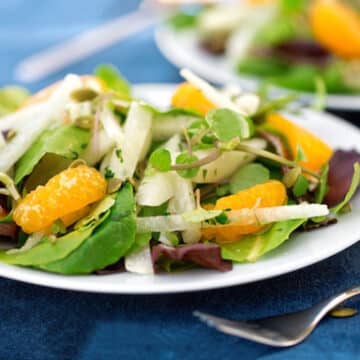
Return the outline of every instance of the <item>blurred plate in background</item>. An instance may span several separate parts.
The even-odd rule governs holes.
[[[187,31],[177,32],[167,26],[163,26],[156,30],[156,43],[163,55],[173,64],[180,68],[187,67],[202,77],[214,83],[219,84],[233,83],[238,84],[246,90],[252,91],[257,89],[260,80],[256,78],[243,75],[241,77],[235,71],[232,64],[223,56],[213,55],[199,47],[198,40],[193,31]],[[336,110],[360,111],[360,95],[327,95],[327,107]],[[302,93],[301,100],[307,103],[313,102],[314,95],[310,93]],[[277,88],[274,87],[274,94],[279,95],[286,93],[288,90]]]

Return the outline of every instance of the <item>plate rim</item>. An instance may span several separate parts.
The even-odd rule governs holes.
[[[207,72],[204,67],[198,66],[194,66],[190,61],[184,60],[180,57],[175,56],[175,53],[178,54],[180,49],[183,51],[182,47],[177,44],[181,43],[167,38],[171,37],[176,38],[177,32],[173,30],[168,25],[160,25],[155,30],[155,43],[161,53],[167,60],[178,68],[187,67],[206,79],[216,84],[223,84],[225,80],[223,76],[217,76],[218,71]],[[360,111],[360,95],[346,95],[328,94],[326,98],[326,104],[329,109],[342,111]],[[242,78],[230,69],[228,69],[226,82],[235,83],[242,85],[246,88],[253,88],[260,83],[261,80],[253,76],[245,75]],[[306,92],[298,92],[300,95],[300,100],[306,103],[311,103],[314,98],[314,94]],[[287,89],[275,86],[271,86],[274,90],[274,94],[283,95],[292,91],[297,92],[296,90]],[[184,32],[191,33],[191,29]]]
[[[49,273],[34,269],[2,263],[0,263],[0,276],[6,278],[19,281],[30,284],[65,290],[93,293],[120,294],[145,295],[154,294],[165,294],[180,293],[210,290],[242,285],[277,277],[305,268],[335,255],[356,244],[360,239],[360,226],[357,231],[352,231],[352,236],[347,238],[345,242],[339,242],[336,246],[325,252],[316,253],[309,261],[308,257],[304,256],[294,265],[289,266],[289,263],[284,263],[267,273],[250,274],[246,279],[236,280],[236,273],[226,279],[221,276],[230,273],[221,273],[211,270],[196,270],[193,272],[205,275],[210,280],[182,283],[180,288],[177,282],[171,283],[161,283],[160,278],[165,277],[173,278],[177,276],[176,272],[172,274],[143,275],[131,274],[131,276],[141,277],[149,279],[149,287],[145,287],[135,284],[123,284],[117,280],[118,274],[102,276],[103,275],[87,275],[73,276]],[[134,87],[135,92],[144,92],[152,90],[154,92],[155,87],[170,93],[177,84],[162,83],[147,83],[145,84],[135,84]],[[355,131],[360,139],[360,130],[355,126],[340,117],[327,113],[319,113],[322,115],[341,125],[349,131]],[[84,282],[80,281],[83,277],[87,278],[106,279],[106,281]],[[309,109],[309,114],[318,112]],[[241,264],[237,266],[245,266]],[[215,281],[212,277],[216,277]]]

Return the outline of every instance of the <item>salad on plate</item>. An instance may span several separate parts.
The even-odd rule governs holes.
[[[199,45],[213,55],[225,56],[238,74],[256,77],[277,86],[305,92],[314,92],[325,88],[329,94],[358,94],[360,90],[360,6],[357,0],[246,0],[223,2],[210,6],[205,6],[194,12],[180,12],[170,19],[171,26],[179,31],[190,30],[195,32]]]
[[[132,96],[130,84],[111,66],[103,65],[97,68],[95,75],[79,76],[73,74],[31,96],[23,88],[10,87],[0,90],[0,183],[0,234],[4,244],[0,254],[0,262],[61,274],[104,274],[121,271],[148,274],[160,271],[180,271],[195,266],[227,271],[236,263],[253,262],[282,244],[296,231],[307,231],[336,223],[340,214],[351,210],[349,202],[356,190],[360,179],[359,154],[354,151],[336,150],[291,119],[303,111],[293,101],[293,95],[270,100],[264,88],[257,93],[244,93],[235,87],[215,88],[187,69],[180,70],[185,82],[178,86],[167,109],[160,109]]]

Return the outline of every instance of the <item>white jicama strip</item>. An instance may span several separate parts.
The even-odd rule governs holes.
[[[195,210],[196,206],[194,197],[193,190],[192,182],[179,176],[176,172],[170,175],[174,176],[173,177],[174,195],[170,200],[168,206],[168,213],[181,214],[188,211]],[[201,235],[200,229],[194,229],[187,230],[182,233],[182,236],[185,243],[195,243],[200,241]]]
[[[226,151],[221,154],[219,158],[212,162],[206,165],[202,166],[196,176],[191,179],[194,183],[216,183],[222,181],[230,176],[239,168],[254,160],[256,156],[251,154],[240,151]],[[243,143],[256,148],[261,149],[265,149],[266,145],[266,141],[262,139],[255,138],[248,141],[244,141]],[[203,150],[195,152],[199,159],[206,157],[212,150]]]
[[[116,141],[117,145],[104,159],[101,165],[100,169],[103,174],[108,167],[113,172],[115,177],[123,181],[133,176],[137,165],[139,161],[143,160],[150,146],[152,137],[151,131],[152,119],[152,114],[148,109],[137,102],[132,102],[124,127],[121,130],[120,126],[116,129],[113,122],[109,121],[110,117],[108,113],[108,118],[105,122],[107,128],[105,130],[109,136],[109,133],[113,133],[112,138]]]
[[[129,272],[140,274],[153,274],[154,272],[152,259],[151,254],[150,246],[148,245],[142,249],[138,252],[125,257],[125,269]]]
[[[182,215],[171,215],[169,216],[161,216],[139,217],[137,219],[137,233],[156,232],[165,232],[182,231],[196,229],[199,227],[195,224],[184,221]]]
[[[308,204],[304,203],[299,205],[282,206],[265,208],[234,210],[228,213],[228,218],[231,224],[242,225],[248,225],[259,224],[259,225],[288,220],[297,219],[310,218],[320,216],[325,216],[329,214],[329,210],[327,205],[313,204]]]
[[[89,143],[89,144],[83,153],[82,152],[81,158],[87,162],[90,166],[92,166],[99,162],[114,146],[115,145],[115,141],[108,137],[108,136],[105,131],[106,130],[101,129],[98,133],[97,145],[97,149],[95,154],[92,148],[93,144]]]
[[[227,213],[230,223],[225,225],[217,225],[203,224],[203,227],[223,227],[244,225],[263,225],[276,222],[290,220],[310,218],[320,216],[325,216],[329,214],[329,210],[326,205],[312,204],[301,204],[299,205],[281,206],[268,208],[244,209],[232,211]],[[163,232],[172,231],[183,231],[189,229],[193,229],[194,224],[184,220],[183,215],[172,215],[170,216],[161,216],[138,218],[137,221],[137,230],[139,233],[144,232],[155,232],[159,231]]]
[[[66,104],[70,101],[70,95],[72,91],[82,86],[81,79],[75,75],[68,75],[53,92],[47,101],[33,105],[3,117],[0,122],[0,131],[14,130],[16,134],[12,140],[0,149],[0,171],[5,172],[9,170],[29,148],[36,139],[48,126],[56,124],[61,121]]]
[[[117,147],[121,147],[121,145],[123,142],[124,132],[114,114],[109,108],[109,107],[105,105],[102,110],[100,116],[100,121],[108,137],[114,141],[116,143]]]
[[[202,166],[196,176],[191,179],[194,183],[216,183],[221,181],[227,178],[233,174],[238,168],[254,160],[255,156],[254,155],[239,151],[226,151],[221,154],[219,158],[212,162],[206,165]],[[212,150],[201,150],[194,153],[199,159],[206,157]]]
[[[124,142],[122,148],[122,154],[124,161],[124,165],[126,172],[128,178],[132,177],[135,171],[138,162],[144,159],[149,149],[152,138],[152,119],[153,115],[151,111],[137,102],[132,102],[124,127]]]
[[[170,200],[168,206],[168,212],[174,214],[181,214],[188,211],[194,210],[196,207],[194,195],[193,190],[193,185],[191,181],[180,176],[175,172],[172,172],[168,175],[172,176],[173,192],[173,196]],[[179,150],[181,140],[179,135],[176,135],[167,142],[164,147],[169,150],[171,155],[172,161],[175,161],[177,155]],[[194,228],[189,230],[183,231],[182,236],[185,243],[194,243],[199,242],[201,237],[201,233],[199,227],[196,230],[195,226]]]
[[[164,203],[173,197],[174,193],[173,182],[173,178],[171,173],[156,173],[153,175],[144,177],[144,178],[139,186],[136,196],[137,203],[142,206],[158,206]]]
[[[139,186],[136,196],[138,204],[142,206],[158,206],[164,203],[174,196],[174,192],[173,179],[172,173],[168,172],[157,172],[154,174],[149,176],[145,176],[142,180]],[[162,147],[163,148],[168,150],[172,153],[179,150],[180,137],[177,133],[167,141]]]
[[[182,128],[187,128],[190,124],[199,119],[198,117],[187,115],[176,115],[178,116],[171,115],[166,116],[158,117],[154,117],[152,132],[154,140],[163,140],[167,139],[175,134],[180,133],[184,129]]]

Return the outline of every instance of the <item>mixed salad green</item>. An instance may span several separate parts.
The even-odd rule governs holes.
[[[8,247],[0,251],[0,262],[64,274],[108,273],[125,270],[137,273],[152,273],[159,270],[173,271],[197,266],[226,271],[231,269],[233,263],[255,261],[287,240],[294,231],[316,228],[334,223],[339,213],[349,210],[349,202],[356,190],[360,178],[359,154],[353,151],[335,151],[314,135],[288,120],[282,112],[291,105],[292,98],[269,100],[263,91],[256,94],[244,94],[234,88],[217,89],[185,68],[180,72],[187,82],[179,86],[174,95],[171,106],[165,111],[133,97],[130,86],[112,66],[100,66],[93,76],[67,75],[65,79],[30,97],[23,89],[11,88],[0,92],[0,102],[6,109],[0,120],[1,141],[0,156],[0,234]],[[337,168],[340,163],[342,167],[340,180]]]
[[[357,1],[296,0],[252,1],[248,0],[207,6],[194,13],[179,13],[170,20],[170,24],[177,30],[195,29],[200,45],[213,54],[225,54],[240,75],[255,76],[277,86],[308,92],[316,92],[321,86],[326,87],[328,93],[347,94],[360,93],[360,15]]]

